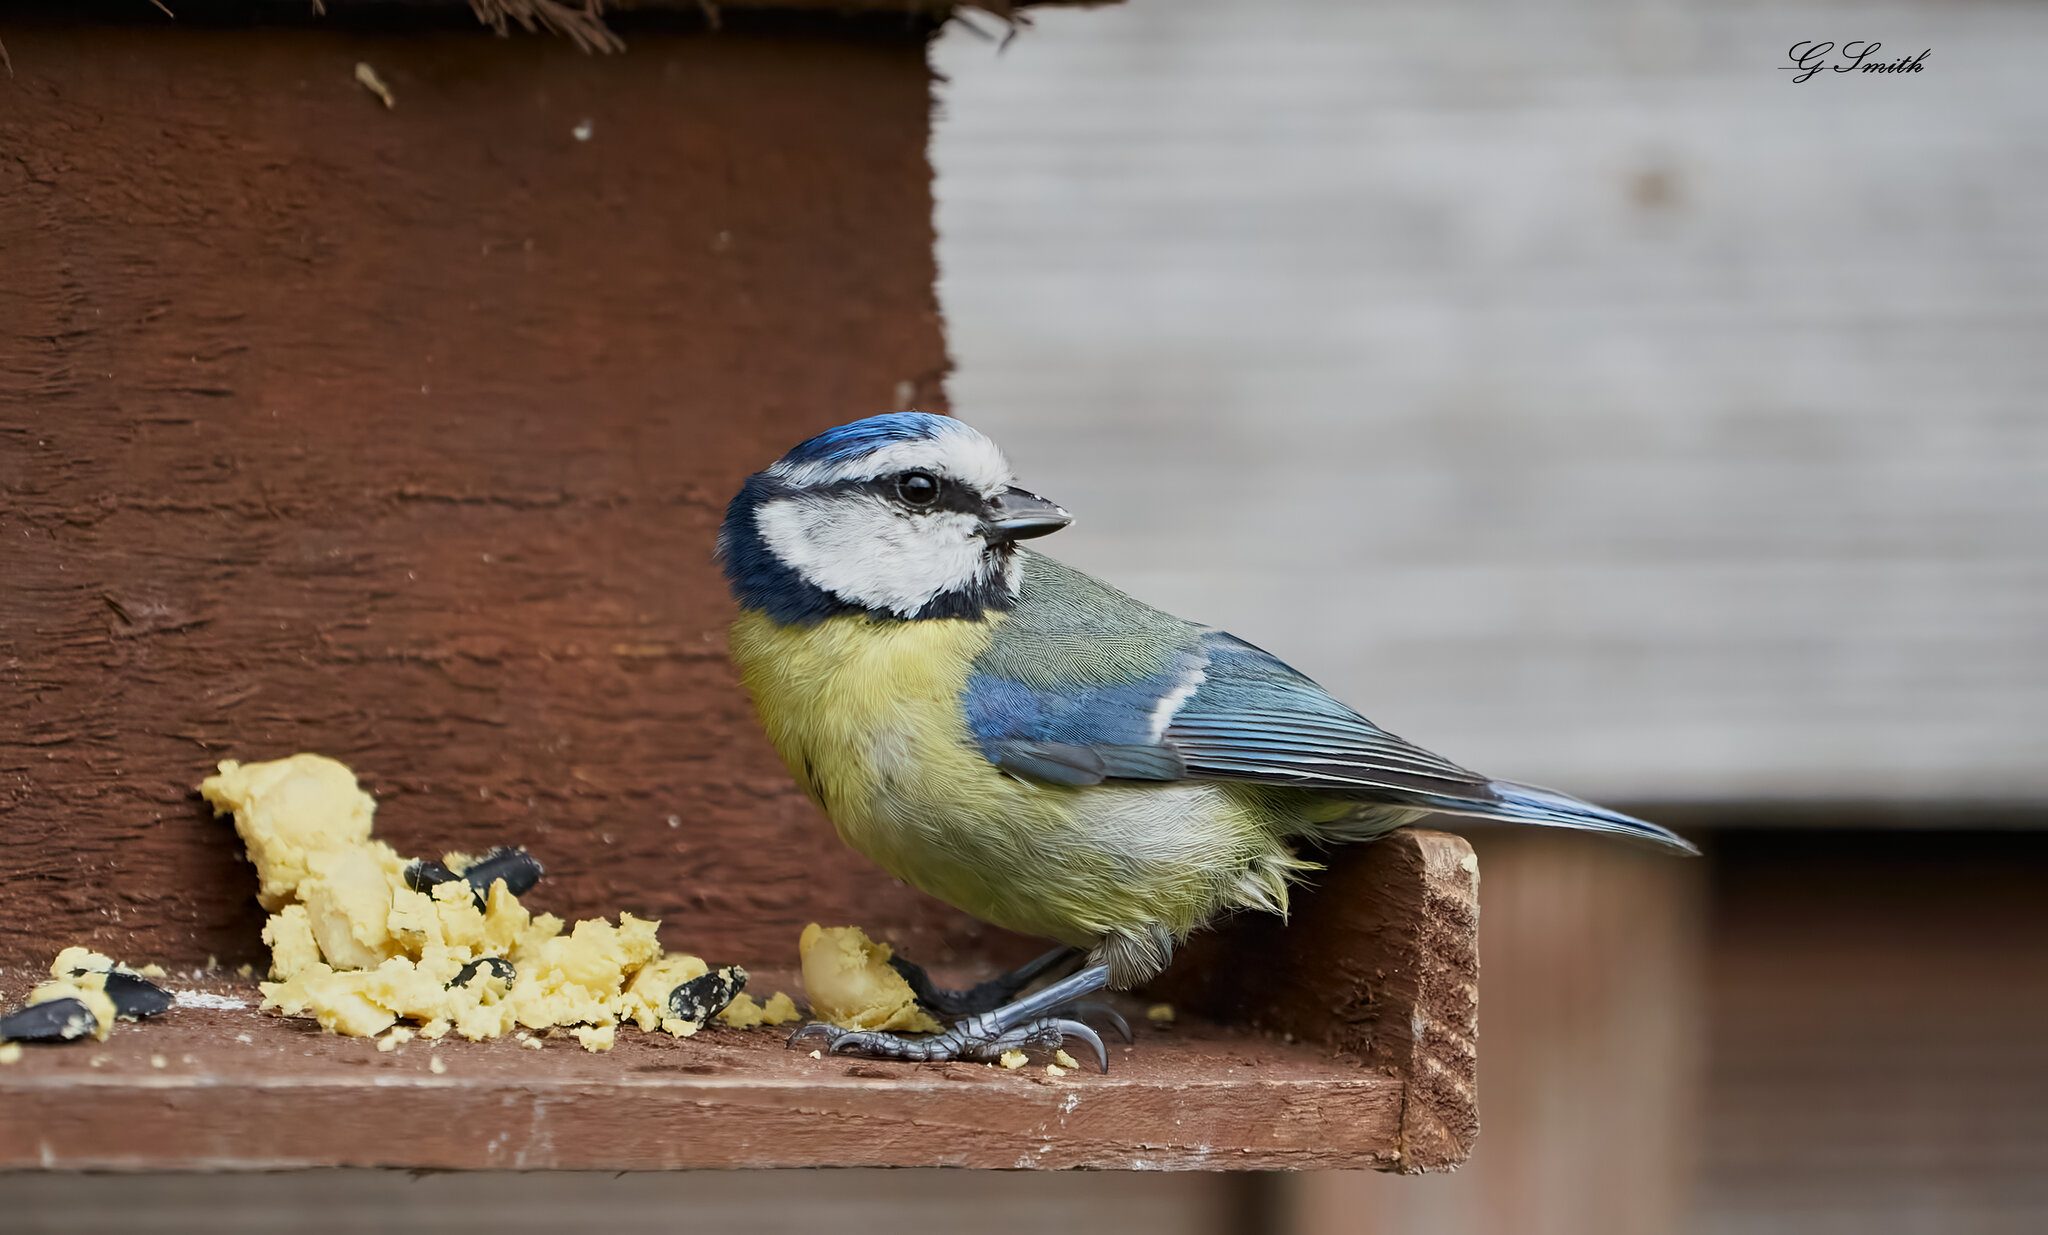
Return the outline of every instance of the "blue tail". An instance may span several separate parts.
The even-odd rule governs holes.
[[[1558,792],[1509,781],[1491,781],[1488,786],[1492,797],[1455,797],[1430,795],[1426,800],[1433,810],[1459,815],[1598,832],[1633,839],[1692,856],[1700,854],[1696,846],[1666,828]]]

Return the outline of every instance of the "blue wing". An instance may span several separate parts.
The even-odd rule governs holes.
[[[1202,628],[1141,605],[1087,576],[1034,554],[1029,560],[1019,607],[997,633],[969,680],[964,701],[969,727],[986,758],[1020,778],[1080,787],[1108,781],[1220,780],[1292,787],[1325,797],[1626,835],[1694,853],[1691,845],[1661,827],[1559,793],[1482,776],[1382,729],[1277,658],[1227,633]]]
[[[1460,791],[1485,785],[1486,779],[1378,727],[1296,670],[1255,646],[1220,631],[1204,634],[1205,662],[1201,681],[1162,729],[1161,738],[1178,753],[1191,773],[1207,777],[1276,783],[1347,796]]]

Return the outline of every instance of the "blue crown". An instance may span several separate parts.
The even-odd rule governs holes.
[[[869,417],[829,429],[793,447],[780,459],[782,464],[794,467],[812,465],[831,466],[855,460],[889,445],[907,442],[934,440],[962,430],[965,426],[945,416],[922,412],[893,412]]]

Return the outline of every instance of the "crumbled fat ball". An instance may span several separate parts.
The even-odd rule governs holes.
[[[846,1029],[928,1032],[940,1032],[943,1027],[917,1004],[910,986],[888,963],[893,951],[888,944],[871,940],[860,928],[851,926],[827,928],[813,922],[804,929],[799,942],[804,988],[818,1018]]]
[[[648,1031],[665,1027],[671,990],[712,970],[698,957],[662,952],[656,922],[629,915],[567,923],[554,915],[529,913],[505,879],[492,879],[483,890],[462,878],[436,883],[407,880],[408,860],[371,834],[375,804],[345,765],[319,755],[302,754],[264,763],[223,762],[200,790],[218,813],[230,814],[258,875],[259,899],[272,914],[262,933],[271,955],[263,1008],[314,1019],[334,1033],[376,1037],[400,1025],[429,1038],[452,1032],[472,1040],[501,1037],[518,1029],[570,1028],[588,1050],[608,1049],[622,1021]],[[797,1019],[794,1002],[779,994],[764,1006],[735,999],[718,1019],[736,1029]],[[480,865],[525,856],[506,849],[481,858],[448,852],[437,865],[458,875]]]

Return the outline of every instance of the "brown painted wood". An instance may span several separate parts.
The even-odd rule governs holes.
[[[946,354],[934,299],[922,37],[797,31],[647,37],[632,56],[599,62],[548,39],[488,40],[464,34],[69,27],[21,20],[5,32],[17,75],[0,86],[0,811],[0,965],[46,961],[57,946],[86,941],[142,963],[258,959],[252,881],[233,840],[191,793],[216,760],[319,750],[350,761],[381,800],[379,830],[407,851],[524,842],[549,865],[540,906],[580,917],[629,909],[664,918],[669,941],[718,955],[789,956],[804,921],[860,921],[939,961],[986,933],[845,854],[762,740],[723,656],[729,601],[710,559],[714,528],[737,481],[809,431],[896,405],[939,404]],[[355,62],[373,63],[399,102],[389,112],[352,79]]]
[[[593,1055],[566,1041],[536,1052],[512,1042],[413,1044],[393,1053],[256,1013],[177,1009],[157,1023],[122,1028],[105,1044],[37,1048],[0,1072],[0,1169],[262,1170],[317,1166],[630,1170],[711,1167],[926,1165],[1121,1169],[1286,1168],[1369,1164],[1388,1150],[1403,1107],[1403,1083],[1334,1059],[1314,1047],[1190,1026],[1112,1048],[1112,1072],[1047,1078],[1040,1067],[1011,1072],[989,1066],[884,1064],[787,1051],[778,1032],[712,1031],[683,1042],[625,1032],[611,1054]],[[433,1053],[445,1060],[445,1075],[429,1072]]]
[[[116,1170],[277,1169],[324,1165],[613,1170],[796,1165],[1231,1169],[1364,1167],[1406,1171],[1448,1168],[1464,1158],[1476,1127],[1470,1076],[1475,876],[1462,840],[1405,832],[1344,856],[1281,947],[1263,927],[1226,933],[1186,961],[1188,1009],[1214,1002],[1264,1027],[1221,1025],[1190,1018],[1111,1047],[1112,1071],[1049,1077],[1037,1066],[1014,1073],[979,1065],[895,1065],[786,1051],[779,1032],[710,1031],[686,1041],[625,1031],[613,1052],[595,1056],[562,1039],[537,1052],[512,1041],[412,1043],[393,1053],[255,1011],[255,984],[192,974],[169,985],[235,995],[251,1006],[235,1010],[179,1008],[154,1021],[118,1027],[108,1042],[36,1047],[0,1071],[0,1167]],[[19,999],[34,976],[17,968],[0,980],[0,992]],[[761,990],[790,979],[763,968]]]
[[[1478,1129],[1476,1098],[1478,864],[1470,845],[1459,836],[1404,830],[1376,844],[1338,854],[1311,894],[1299,897],[1290,921],[1249,914],[1214,935],[1198,937],[1183,953],[1157,993],[1207,1015],[1308,1041],[1360,1061],[1369,1069],[1408,1082],[1389,1168],[1409,1172],[1453,1168],[1468,1156]]]

